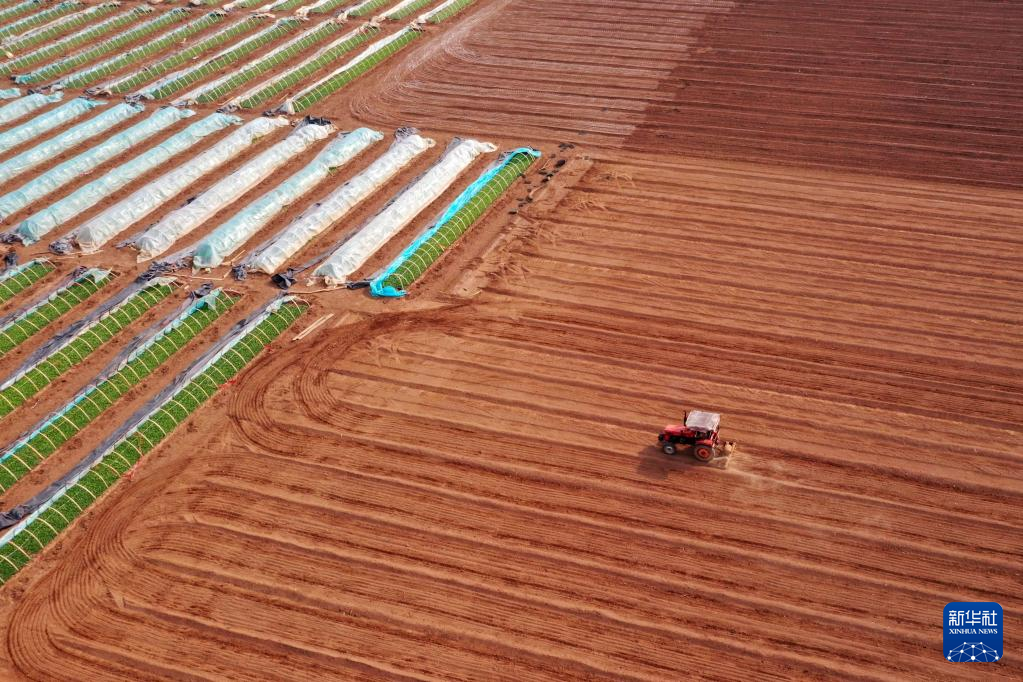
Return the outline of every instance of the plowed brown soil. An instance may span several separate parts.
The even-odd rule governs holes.
[[[382,129],[412,122],[426,131],[542,147],[550,180],[534,171],[403,300],[376,300],[348,291],[309,294],[314,307],[296,330],[333,311],[331,321],[300,342],[287,335],[0,593],[4,674],[29,679],[793,679],[885,679],[1020,678],[1023,529],[1023,299],[1023,183],[1020,61],[1023,14],[1013,3],[956,0],[841,3],[783,0],[701,2],[482,0],[465,15],[311,112]],[[959,600],[998,601],[1006,611],[1005,659],[965,670],[942,656],[942,608]],[[698,466],[684,454],[670,459],[653,446],[658,429],[694,406],[723,413],[723,436],[740,444],[727,469]],[[256,298],[271,296],[258,278],[238,285]]]

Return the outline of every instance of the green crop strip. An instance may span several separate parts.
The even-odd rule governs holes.
[[[220,357],[167,400],[164,404],[113,446],[103,457],[47,506],[31,521],[0,548],[0,582],[5,583],[47,545],[51,542],[138,462],[145,454],[149,453],[192,413],[200,407],[224,384],[235,376],[268,345],[289,327],[308,307],[303,304],[287,302],[243,336]]]
[[[104,381],[85,390],[26,438],[18,442],[0,458],[0,490],[5,492],[90,423],[96,419],[132,388],[141,382],[231,307],[236,299],[220,294],[210,304],[194,308],[183,318],[161,331],[156,340]]]
[[[4,302],[12,298],[22,291],[33,285],[51,272],[55,271],[55,267],[47,261],[36,260],[0,279],[0,302]]]
[[[61,59],[31,73],[19,75],[14,78],[15,82],[21,84],[35,83],[64,74],[80,66],[87,64],[104,55],[123,48],[171,24],[183,21],[189,16],[189,12],[182,8],[176,8],[140,25],[111,37],[83,51]]]
[[[0,45],[0,50],[9,55],[19,52],[67,33],[96,19],[113,12],[117,9],[118,5],[111,3],[103,3],[73,14],[53,23],[53,24],[17,37],[7,37]]]
[[[156,284],[138,291],[119,304],[108,313],[79,332],[71,342],[41,360],[5,389],[0,390],[0,419],[42,391],[50,384],[75,366],[83,362],[91,354],[173,292],[171,284]]]
[[[276,12],[288,11],[306,4],[310,0],[286,0],[275,5],[271,9],[271,11]]]
[[[0,37],[16,35],[23,33],[31,28],[74,11],[83,7],[81,3],[76,0],[72,0],[58,4],[8,25],[0,27]]]
[[[406,29],[406,31],[384,47],[350,67],[332,76],[320,84],[290,100],[292,113],[299,113],[341,89],[391,56],[401,50],[422,34],[418,31]]]
[[[40,305],[13,320],[0,331],[0,357],[5,355],[22,343],[68,312],[94,294],[113,279],[112,273],[107,272],[94,278],[91,273],[87,273],[59,290]]]
[[[250,16],[225,29],[210,36],[153,64],[148,65],[131,76],[116,82],[108,90],[114,94],[122,94],[130,91],[165,74],[172,69],[194,59],[204,52],[226,42],[236,36],[246,32],[259,23],[260,19],[254,16]],[[192,35],[197,32],[222,20],[226,16],[218,12],[211,12],[195,22],[175,31],[176,35],[165,41],[156,49],[151,49],[146,56],[166,47],[177,43],[184,38]],[[144,57],[140,57],[132,61],[139,61]]]
[[[184,73],[180,76],[146,93],[147,97],[158,99],[171,95],[186,87],[220,72],[225,67],[286,35],[297,28],[301,23],[295,19],[284,19],[277,22],[269,28],[205,63]]]
[[[66,87],[85,87],[124,67],[147,59],[158,52],[177,45],[187,38],[223,20],[224,13],[211,12],[198,19],[121,54],[102,63],[69,76],[61,82]],[[228,40],[233,34],[218,39],[218,35],[211,36],[160,61],[148,66],[137,74],[137,79],[119,82],[117,88],[112,88],[111,92],[124,92],[134,86],[159,77],[174,67],[192,59],[203,51]],[[125,83],[131,83],[122,88]]]
[[[395,0],[372,0],[371,2],[365,3],[348,12],[348,16],[353,17],[360,17],[372,14],[376,10],[392,3]],[[341,4],[340,2],[336,4]]]
[[[367,41],[379,32],[380,28],[372,27],[365,27],[352,37],[324,50],[322,54],[318,55],[289,72],[283,75],[258,91],[242,100],[238,105],[242,108],[253,108],[287,90],[317,71],[336,61],[344,54]]]
[[[459,0],[430,17],[429,22],[431,23],[438,24],[459,13],[470,5],[474,4],[475,0]]]
[[[324,22],[297,41],[257,60],[233,74],[225,80],[215,84],[196,98],[197,103],[207,103],[216,102],[239,86],[268,71],[277,67],[341,30],[341,24],[333,22]]]
[[[417,1],[409,4],[396,12],[388,13],[385,15],[387,19],[393,20],[397,19],[401,19],[409,16],[421,9],[435,3],[438,0],[417,0]]]
[[[141,6],[121,14],[101,23],[78,32],[0,65],[0,75],[8,75],[17,70],[35,65],[53,57],[64,55],[70,50],[84,44],[92,42],[116,29],[132,23],[139,17],[152,11],[150,8]],[[115,5],[102,5],[95,8],[97,13],[103,8],[110,8],[103,13],[116,9]],[[92,19],[91,15],[88,20]]]
[[[0,22],[5,22],[11,19],[22,15],[34,9],[39,7],[43,4],[42,0],[29,0],[0,11]]]
[[[397,290],[405,290],[415,281],[453,244],[458,240],[535,160],[535,156],[525,152],[515,152],[497,173],[475,191],[471,198],[437,228],[430,237],[420,242],[412,252],[402,256],[403,261],[394,271],[384,278],[381,284],[384,288],[391,287]]]

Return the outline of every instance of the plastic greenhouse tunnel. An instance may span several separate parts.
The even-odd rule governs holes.
[[[391,263],[373,279],[370,286],[371,292],[374,296],[394,297],[403,296],[407,288],[414,282],[483,215],[541,154],[538,150],[524,147],[506,153],[496,163],[465,189],[434,223],[416,239]]]

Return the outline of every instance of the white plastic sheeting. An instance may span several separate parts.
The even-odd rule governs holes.
[[[218,113],[214,113],[196,122],[142,153],[133,159],[111,170],[98,179],[83,186],[62,199],[53,203],[29,217],[19,225],[17,232],[23,243],[28,244],[34,243],[57,227],[72,219],[122,187],[188,149],[205,137],[241,121],[237,117]]]
[[[14,87],[15,88],[0,89],[0,99],[11,99],[16,98],[21,96],[21,92],[20,88]]]
[[[222,9],[229,12],[237,8],[245,8],[245,0],[236,0],[223,5]],[[268,12],[278,2],[270,2],[260,7],[249,10],[254,13],[261,13]]]
[[[366,128],[360,128],[348,133],[343,133],[330,143],[307,165],[275,188],[247,206],[221,225],[196,246],[193,257],[193,268],[212,268],[218,266],[287,206],[311,190],[335,170],[343,166],[371,145],[383,139],[382,133]]]
[[[142,112],[143,106],[121,103],[79,124],[48,140],[42,142],[0,164],[0,183],[5,182],[75,146]]]
[[[316,142],[329,136],[335,129],[332,125],[302,124],[286,138],[265,151],[199,195],[190,203],[170,213],[133,241],[139,252],[139,261],[148,260],[165,252],[172,244],[263,181],[289,160],[304,151]]]
[[[390,8],[379,16],[374,18],[374,20],[378,20],[385,19],[383,20],[391,19],[396,14],[403,11],[406,7],[420,1],[418,0],[402,0],[402,1]]]
[[[277,272],[286,261],[312,240],[346,215],[356,206],[392,179],[417,156],[433,146],[436,142],[414,133],[400,136],[385,153],[364,170],[332,193],[321,202],[301,215],[285,229],[262,246],[244,263],[247,267],[270,274]]]
[[[461,173],[465,171],[481,154],[496,151],[494,144],[473,140],[461,140],[448,149],[442,158],[410,186],[403,191],[381,211],[332,254],[314,271],[314,277],[322,277],[329,286],[343,283],[389,240],[412,221],[418,214],[439,198]]]
[[[39,115],[12,129],[0,134],[0,152],[4,152],[57,127],[64,125],[94,108],[105,105],[103,102],[82,97],[78,97],[52,110]]]
[[[88,253],[96,251],[119,233],[141,220],[201,178],[239,155],[261,138],[279,128],[291,125],[285,117],[253,119],[211,147],[180,166],[158,178],[86,222],[70,236],[82,251]]]
[[[5,124],[27,114],[48,104],[52,104],[61,100],[63,96],[61,92],[57,92],[52,94],[35,93],[16,99],[0,108],[0,124]]]
[[[170,107],[155,111],[151,116],[128,129],[114,135],[65,162],[38,176],[18,189],[0,197],[0,218],[5,218],[37,200],[49,194],[77,178],[91,173],[100,165],[131,148],[160,131],[178,121],[193,115],[192,111]]]

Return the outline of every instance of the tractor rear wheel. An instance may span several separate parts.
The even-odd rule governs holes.
[[[714,447],[704,444],[699,444],[694,446],[693,450],[693,454],[695,458],[702,462],[707,462],[713,459],[715,455]]]
[[[672,443],[668,442],[664,442],[662,445],[662,450],[665,454],[670,456],[676,454],[676,445]]]

